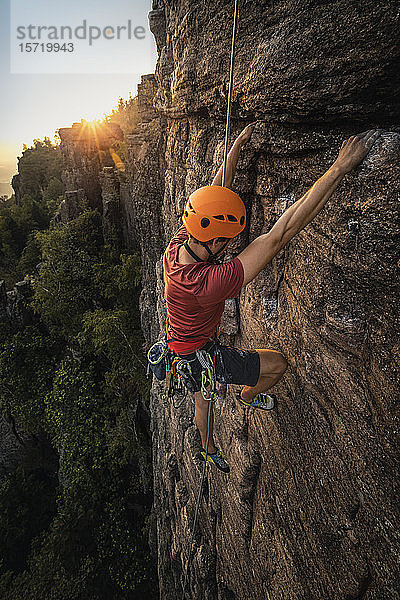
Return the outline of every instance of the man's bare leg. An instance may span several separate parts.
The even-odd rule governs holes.
[[[260,375],[257,384],[253,387],[245,386],[241,393],[242,399],[249,403],[259,392],[264,392],[273,386],[281,378],[287,367],[287,362],[283,355],[278,351],[261,349],[256,351],[260,354]],[[207,429],[209,402],[204,400],[201,392],[194,393],[195,405],[195,421],[200,433],[202,444],[204,449],[206,448],[207,434]],[[215,453],[216,449],[213,436],[213,425],[214,421],[213,406],[211,406],[209,443],[208,452],[211,454]]]
[[[250,403],[257,394],[265,392],[277,383],[287,369],[287,362],[284,356],[278,351],[262,349],[257,350],[260,356],[260,375],[257,383],[255,387],[245,386],[241,392],[241,396],[244,401]]]
[[[201,438],[203,447],[206,450],[207,434],[208,413],[209,407],[209,402],[205,400],[200,392],[194,393],[195,403],[195,421],[200,433]],[[215,453],[216,449],[213,436],[213,422],[214,424],[213,406],[211,406],[210,424],[210,428],[208,449],[208,453],[211,454]]]

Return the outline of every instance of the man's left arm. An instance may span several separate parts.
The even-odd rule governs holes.
[[[250,138],[254,128],[257,122],[254,122],[249,125],[239,134],[227,156],[227,160],[225,182],[225,187],[230,188],[232,184],[236,170],[237,163],[239,158],[240,151],[242,147]],[[211,184],[220,186],[222,185],[223,163],[222,163]]]

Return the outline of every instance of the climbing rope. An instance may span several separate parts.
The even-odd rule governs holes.
[[[222,186],[225,186],[226,170],[230,124],[231,98],[232,92],[234,63],[236,40],[236,36],[238,17],[238,0],[235,0],[231,50],[230,73],[226,122],[224,154],[222,181]],[[189,567],[192,555],[193,545],[199,509],[200,503],[202,496],[204,482],[207,465],[208,451],[210,428],[210,422],[213,392],[211,394],[209,402],[207,425],[207,435],[204,462],[194,518],[192,528],[192,532],[189,547],[189,554],[186,567],[183,587],[182,600],[185,600],[185,593],[188,577]]]
[[[234,15],[233,29],[232,36],[231,55],[230,68],[230,75],[228,95],[227,115],[226,120],[225,140],[224,155],[223,169],[222,180],[222,186],[225,186],[226,171],[228,143],[229,139],[230,121],[231,103],[231,99],[233,83],[233,76],[234,64],[236,41],[236,35],[238,16],[238,0],[235,0]]]

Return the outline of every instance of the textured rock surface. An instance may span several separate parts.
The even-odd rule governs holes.
[[[18,327],[23,327],[32,323],[33,319],[33,313],[29,305],[29,299],[34,293],[29,275],[28,275],[24,280],[16,283],[12,291],[6,291],[5,283],[4,280],[0,280],[0,320],[2,321],[9,322]]]
[[[115,170],[111,151],[115,141],[124,138],[119,126],[115,123],[94,127],[88,122],[83,121],[79,123],[74,123],[72,127],[58,129],[59,133],[64,167],[62,177],[66,190],[65,197],[55,218],[55,222],[66,222],[74,218],[87,206],[93,209],[98,208],[102,214],[106,212],[105,232],[108,233],[114,212],[112,204],[113,192],[108,169]],[[104,199],[102,197],[102,182],[105,186]]]
[[[229,478],[211,470],[202,503],[188,587],[192,599],[228,600],[393,599],[400,598],[399,537],[399,287],[398,283],[400,144],[398,118],[399,77],[398,6],[393,2],[259,2],[241,0],[232,111],[232,139],[249,121],[260,120],[249,144],[243,149],[233,187],[246,201],[250,226],[237,242],[235,252],[274,223],[284,210],[304,193],[335,159],[343,138],[374,126],[386,131],[359,169],[347,176],[321,214],[241,293],[239,302],[229,302],[224,320],[225,338],[238,346],[276,348],[286,355],[290,367],[276,389],[280,403],[273,415],[242,411],[229,389],[216,407],[216,440],[232,464]],[[127,140],[129,157],[125,174],[89,166],[90,153],[70,160],[69,191],[88,189],[80,177],[87,171],[95,176],[92,192],[101,186],[111,225],[120,210],[121,235],[126,246],[140,248],[143,261],[142,326],[149,343],[162,333],[164,318],[161,254],[178,225],[187,194],[210,181],[222,159],[233,1],[217,0],[212,5],[196,0],[156,0],[149,21],[160,53],[155,75],[144,76],[138,90],[141,122]],[[152,394],[155,506],[161,600],[180,596],[201,472],[196,456],[200,445],[190,400],[178,410],[170,407],[162,386],[156,384]]]
[[[217,441],[226,453],[232,466],[230,477],[211,471],[201,508],[189,585],[191,597],[229,600],[350,598],[385,599],[400,598],[398,477],[399,323],[398,307],[399,183],[400,172],[398,112],[399,75],[398,8],[391,2],[269,3],[241,2],[233,99],[233,137],[249,120],[261,119],[251,141],[242,152],[233,187],[246,201],[251,223],[236,249],[270,227],[284,210],[304,193],[333,161],[344,137],[379,125],[387,131],[360,169],[349,175],[321,214],[240,294],[240,317],[230,303],[226,332],[237,345],[280,349],[291,365],[276,390],[280,399],[277,411],[270,415],[242,411],[229,392],[216,408]],[[209,183],[222,157],[233,2],[172,1],[155,3],[150,20],[159,51],[154,90],[154,112],[128,141],[131,150],[128,171],[134,232],[144,259],[143,326],[149,340],[155,339],[164,321],[160,260],[163,249],[177,226],[187,195],[197,187]],[[179,597],[200,478],[200,465],[193,460],[200,446],[191,401],[178,410],[172,409],[158,384],[153,389],[154,468],[161,599]]]

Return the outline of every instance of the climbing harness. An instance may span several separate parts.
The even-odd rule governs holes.
[[[197,367],[197,373],[200,378],[200,390],[204,399],[214,402],[218,399],[218,393],[216,387],[217,380],[215,366],[216,358],[222,373],[224,366],[222,355],[219,347],[220,343],[216,332],[213,340],[206,343],[204,347],[189,355],[183,355],[177,354],[169,347],[168,342],[177,341],[173,338],[169,339],[165,338],[155,343],[149,350],[147,354],[148,365],[147,370],[147,376],[152,372],[159,381],[165,380],[167,384],[167,397],[175,408],[180,408],[187,396],[188,392],[194,393],[199,389],[193,370],[195,361],[199,362],[201,373]],[[174,403],[176,394],[182,396],[179,404]]]
[[[212,357],[209,351],[215,345],[215,353],[222,364],[219,352],[219,341],[216,333],[211,347],[206,350],[205,347],[188,356],[176,354],[169,348],[168,343],[176,340],[165,338],[155,343],[149,350],[147,354],[148,363],[147,372],[148,376],[151,370],[159,381],[167,380],[168,384],[168,398],[171,399],[177,390],[181,392],[184,388],[191,393],[196,393],[197,383],[193,373],[192,364],[197,360],[201,367],[201,392],[204,399],[214,401],[218,398],[216,387],[215,358]]]
[[[230,120],[231,98],[232,93],[234,61],[236,40],[236,35],[238,16],[238,0],[235,0],[233,25],[231,51],[230,72],[227,113],[225,135],[224,158],[222,180],[222,186],[225,186],[228,142],[229,140]],[[212,403],[210,400],[209,403],[207,425],[207,437],[206,442],[204,462],[201,481],[192,528],[192,533],[189,545],[189,554],[186,567],[182,595],[182,600],[185,600],[185,594],[188,577],[190,561],[192,556],[193,544],[197,521],[200,502],[201,500],[206,469],[208,464],[207,455],[208,457],[208,451],[210,428],[210,422]]]
[[[166,336],[164,339],[157,342],[150,348],[147,354],[148,365],[147,370],[147,377],[152,372],[159,381],[166,380],[168,384],[167,395],[169,401],[173,404],[174,408],[179,408],[186,399],[188,392],[194,393],[197,385],[192,372],[191,361],[174,353],[168,346],[168,342],[175,341],[172,339],[168,340]],[[179,403],[174,402],[176,395],[181,396]]]
[[[156,342],[149,350],[147,354],[148,363],[147,372],[147,377],[151,370],[158,380],[164,380],[168,371],[171,369],[172,361],[171,351],[168,345],[168,339],[163,339],[163,340]]]

